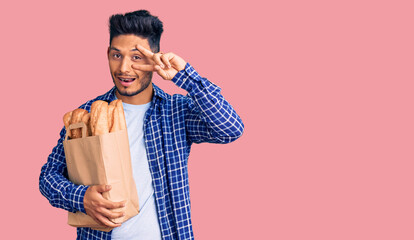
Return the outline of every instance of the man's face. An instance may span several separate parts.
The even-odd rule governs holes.
[[[152,72],[145,72],[133,69],[132,70],[131,64],[148,64],[143,55],[136,49],[136,45],[138,44],[150,50],[148,40],[131,34],[127,35],[120,35],[113,38],[111,44],[108,49],[108,56],[110,71],[115,85],[119,94],[123,96],[133,96],[138,94],[147,88],[151,82],[152,76]]]

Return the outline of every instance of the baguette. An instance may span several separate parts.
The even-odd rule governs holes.
[[[69,130],[69,127],[73,111],[69,111],[71,112],[67,112],[63,117],[63,120],[65,128],[66,128],[67,136],[70,138],[72,138],[71,133]]]
[[[87,128],[87,136],[91,136],[92,135],[90,125],[90,113],[86,113],[82,118],[82,122],[84,122]]]
[[[122,102],[122,100],[118,99],[114,100],[108,105],[111,105],[115,107],[115,105],[116,107],[119,102],[123,103]]]
[[[112,132],[111,130],[113,126],[114,121],[113,120],[115,106],[111,104],[109,104],[108,107],[108,130],[109,128],[110,132]]]
[[[109,133],[108,122],[108,103],[104,101],[98,100],[91,105],[91,111],[90,122],[92,134],[94,136]]]
[[[64,124],[69,138],[73,139],[82,137],[82,133],[81,129],[73,129],[68,131],[70,125],[75,123],[84,122],[87,128],[87,132],[86,136],[95,136],[126,129],[126,125],[123,107],[121,100],[118,99],[113,101],[109,104],[106,101],[98,100],[92,103],[90,113],[83,109],[76,109],[72,111],[65,114],[63,118]]]
[[[104,101],[98,100],[94,102],[93,102],[91,106],[90,115],[90,124],[92,135],[94,135],[95,131],[95,127],[98,115],[99,104],[100,105]]]
[[[70,124],[78,123],[82,122],[82,119],[84,115],[88,113],[87,110],[77,108],[79,109],[75,109],[72,113],[72,116],[70,122]],[[80,138],[82,137],[82,130],[79,128],[75,129],[72,129],[71,131],[71,135],[73,139]]]
[[[112,103],[110,104],[115,106],[115,108],[113,112],[113,125],[110,131],[111,132],[113,132],[126,129],[126,125],[122,101],[118,99],[111,102]]]

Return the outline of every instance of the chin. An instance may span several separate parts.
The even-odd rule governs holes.
[[[133,89],[125,89],[123,86],[119,87],[115,85],[117,90],[119,94],[123,96],[127,96],[129,97],[134,96],[139,94],[143,91],[146,90],[151,82],[152,81],[147,81],[143,83],[141,83],[141,86]]]

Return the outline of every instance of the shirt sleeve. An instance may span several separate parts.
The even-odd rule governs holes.
[[[47,160],[46,164],[42,167],[39,179],[39,187],[40,191],[49,201],[52,206],[64,209],[71,212],[82,211],[80,212],[86,213],[84,208],[83,199],[88,186],[74,184],[68,180],[67,173],[66,163],[63,145],[63,142],[66,132],[65,128],[63,128],[60,134],[60,138],[57,145],[53,149]]]
[[[211,82],[205,78],[201,77],[189,63],[187,63],[184,70],[179,71],[172,80],[176,85],[188,92],[188,111],[185,118],[187,135],[190,141],[196,143],[206,142],[215,143],[229,143],[237,139],[243,134],[244,128],[244,124],[233,108],[224,98],[221,94],[221,88]]]

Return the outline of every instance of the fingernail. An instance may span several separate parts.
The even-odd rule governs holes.
[[[161,64],[160,67],[162,68],[166,67],[165,66]]]

